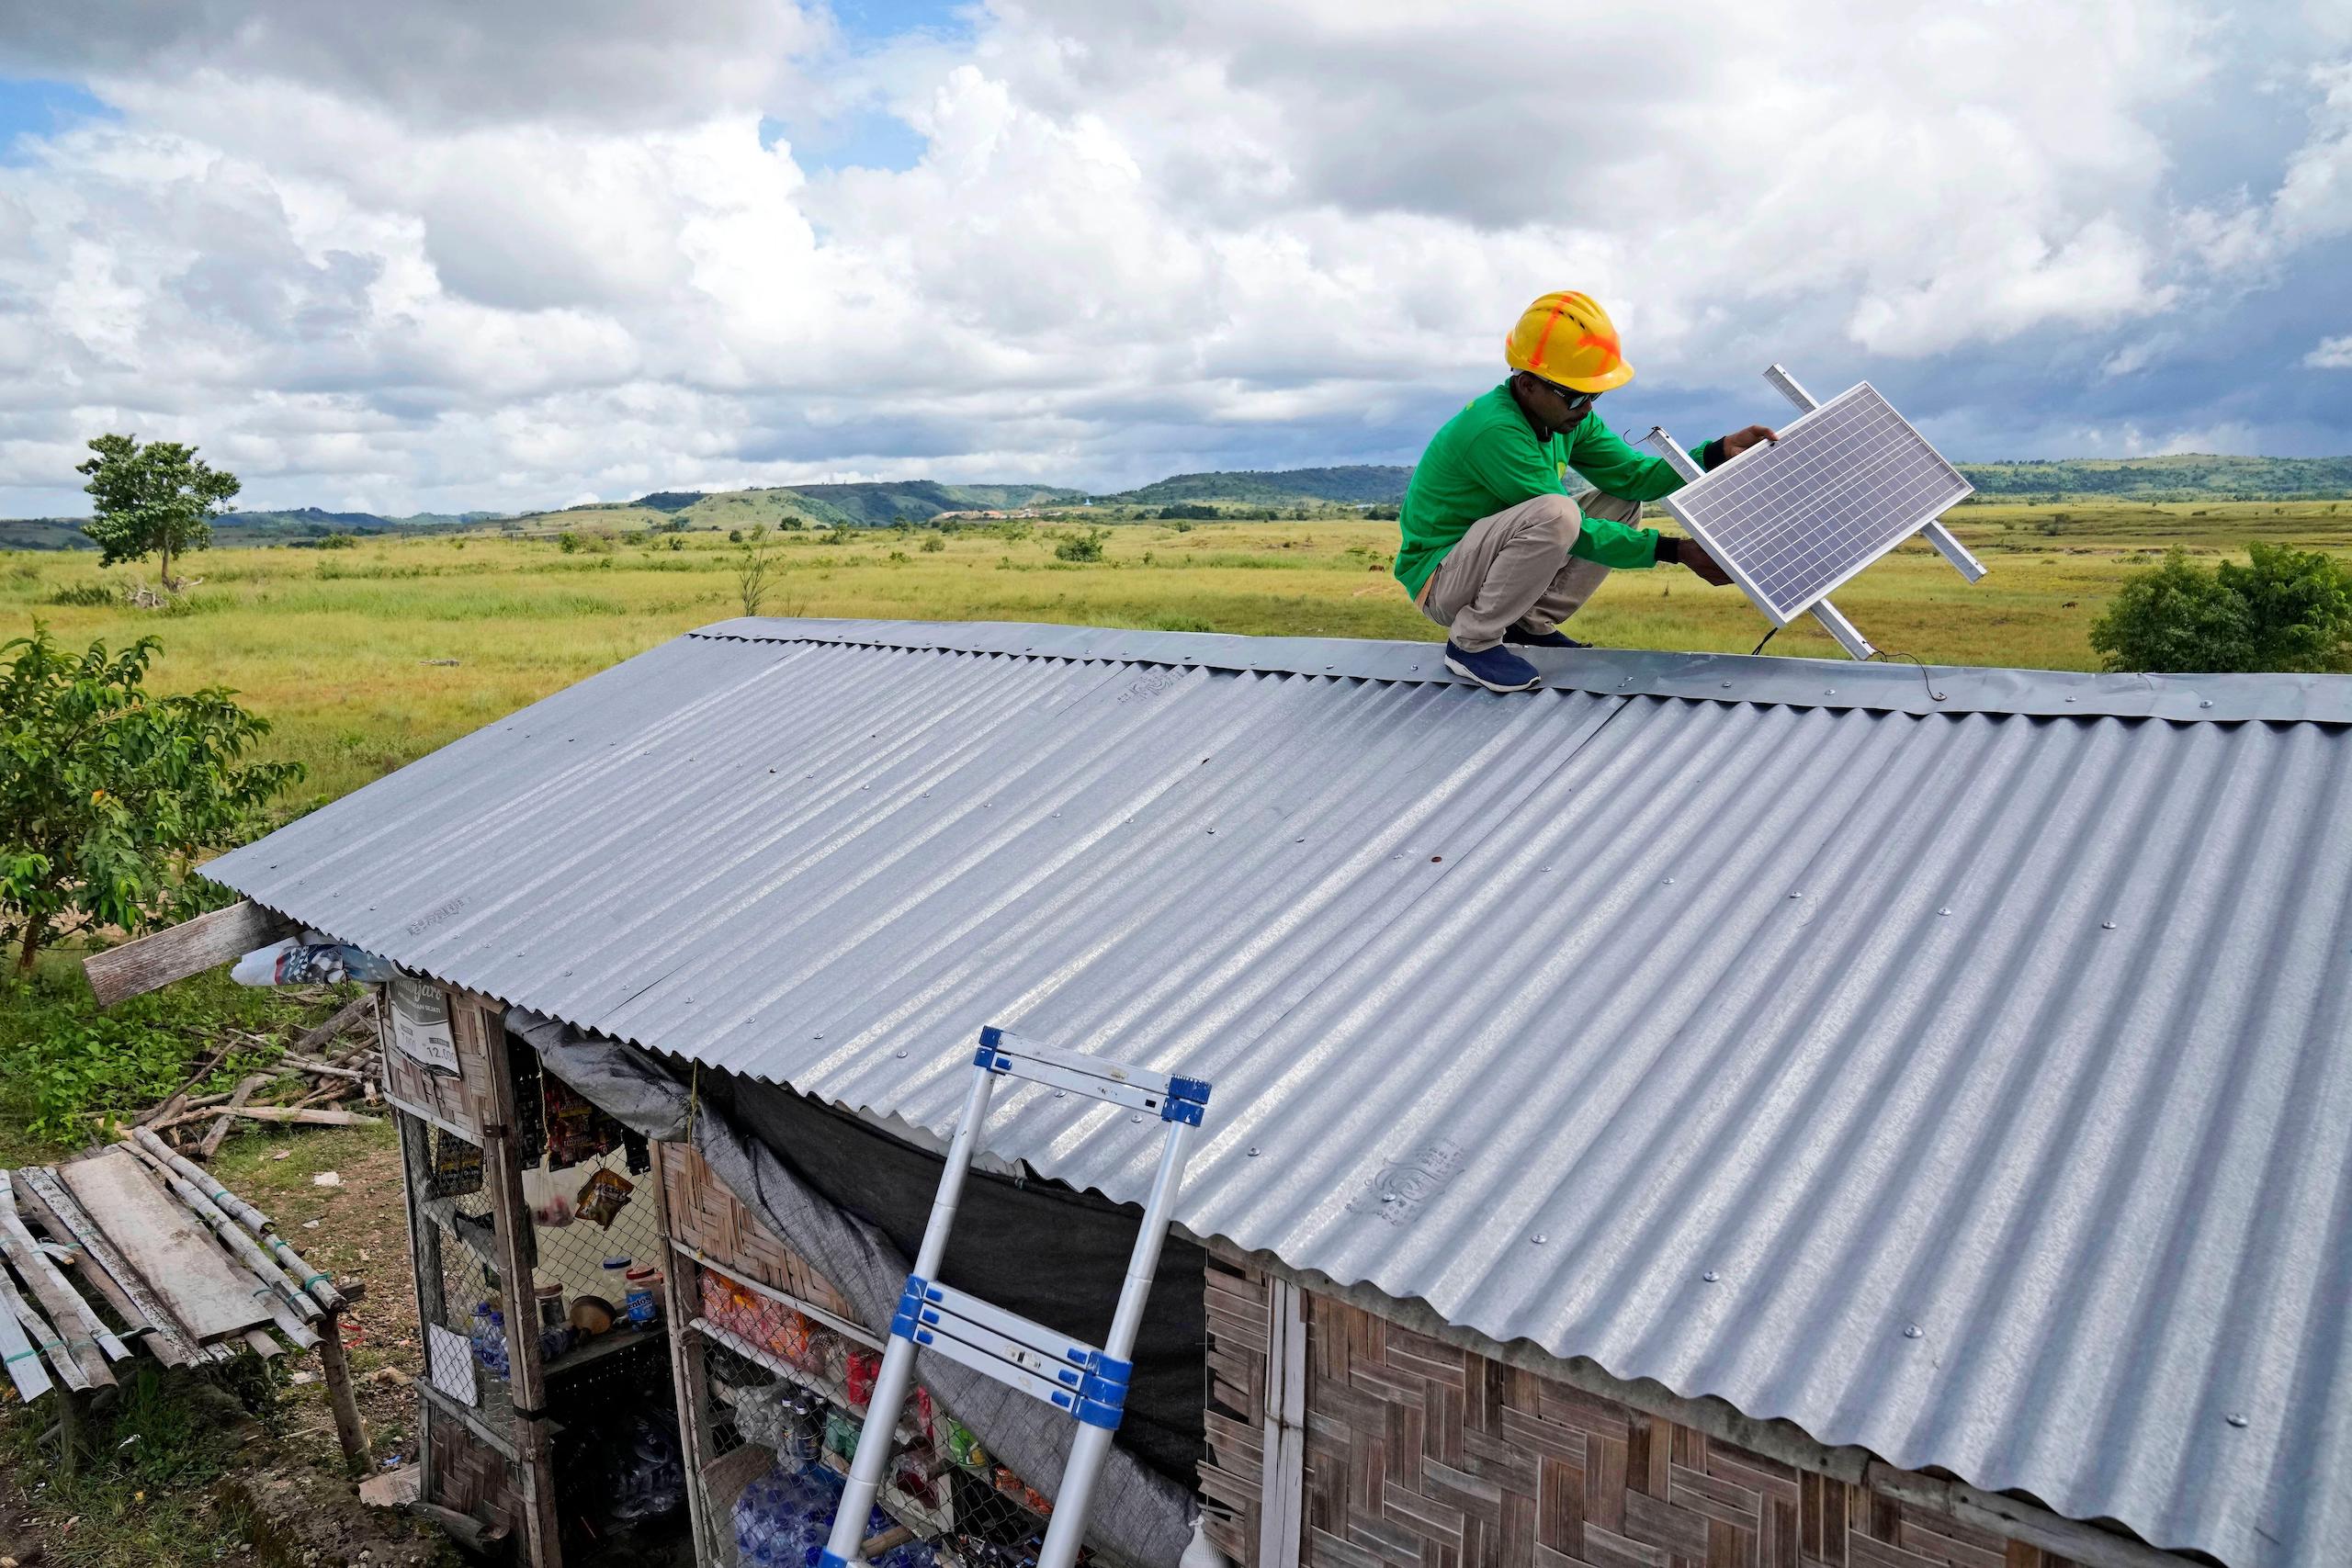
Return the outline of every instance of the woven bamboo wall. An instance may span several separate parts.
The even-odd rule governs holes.
[[[513,1472],[507,1461],[472,1435],[464,1425],[426,1405],[426,1418],[432,1426],[428,1450],[430,1471],[424,1495],[428,1501],[470,1517],[492,1531],[513,1535],[522,1528]]]
[[[1863,1488],[1800,1470],[1586,1392],[1445,1344],[1325,1295],[1308,1295],[1306,1451],[1297,1562],[1315,1568],[2072,1568],[2066,1559]],[[1210,1427],[1211,1458],[1202,1470],[1213,1541],[1240,1563],[1261,1568],[1262,1404],[1238,1405],[1265,1387],[1263,1329],[1255,1330],[1260,1371],[1250,1372],[1252,1290],[1262,1303],[1263,1277],[1212,1270],[1209,1321],[1214,1388],[1243,1418]]]
[[[816,1270],[752,1214],[716,1177],[696,1151],[687,1144],[662,1144],[660,1159],[671,1238],[700,1250],[723,1267],[854,1322],[859,1321],[856,1312]]]
[[[450,1010],[451,1034],[459,1069],[457,1077],[431,1071],[392,1045],[389,1003],[379,1005],[379,1052],[383,1064],[385,1094],[391,1102],[479,1143],[488,1121],[488,1030],[503,1030],[503,1010],[469,992],[445,987]]]

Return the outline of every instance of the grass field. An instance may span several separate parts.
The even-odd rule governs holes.
[[[60,594],[139,569],[101,573],[91,556],[23,552],[0,558],[0,622],[18,636],[40,619],[69,645],[153,634],[164,646],[156,678],[167,689],[225,683],[277,725],[270,750],[309,767],[300,801],[335,796],[524,705],[683,630],[741,613],[731,547],[719,532],[616,536],[567,554],[553,538],[515,539],[482,535],[370,541],[347,549],[217,548],[187,563],[198,585],[169,613],[56,602]],[[847,543],[816,532],[775,536],[763,614],[1050,621],[1186,630],[1430,639],[1437,636],[1387,574],[1394,523],[1339,522],[1127,525],[1113,530],[1102,563],[1070,564],[1054,558],[1057,529],[1011,539],[999,533],[861,530]],[[2124,573],[2176,542],[2199,551],[2236,551],[2253,537],[2352,552],[2352,502],[2264,502],[2167,505],[1969,506],[1952,514],[1955,526],[1992,570],[1973,590],[1925,546],[1909,546],[1837,593],[1838,602],[1880,645],[1931,662],[2095,668],[2086,631]],[[1579,636],[1614,646],[1747,652],[1768,626],[1738,595],[1671,570],[1615,576],[1575,625]],[[1838,650],[1808,620],[1775,637],[1772,653],[1828,659]]]

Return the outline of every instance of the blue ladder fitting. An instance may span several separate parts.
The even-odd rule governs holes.
[[[979,1042],[982,1046],[992,1051],[1001,1045],[1004,1032],[1000,1026],[987,1025],[980,1030]]]
[[[889,1333],[894,1337],[911,1339],[929,1284],[918,1276],[910,1275],[889,1328]]]
[[[819,1568],[848,1568],[850,1560],[828,1549],[822,1551],[819,1559]]]
[[[1170,1077],[1169,1091],[1170,1098],[1204,1105],[1210,1100],[1212,1087],[1209,1081],[1180,1077]]]
[[[1185,1123],[1196,1127],[1203,1124],[1204,1108],[1198,1101],[1180,1100],[1171,1097],[1163,1101],[1160,1113],[1163,1122]]]

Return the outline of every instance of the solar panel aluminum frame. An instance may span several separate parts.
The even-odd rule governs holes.
[[[1679,495],[1669,494],[1660,503],[1699,542],[1775,626],[1784,627],[1824,603],[1839,587],[1939,518],[1944,511],[1973,492],[1973,487],[1905,420],[1904,425],[1952,477],[1958,493],[1906,522],[1899,532],[1891,532],[1883,545],[1862,554],[1802,604],[1784,608],[1775,604],[1736,558],[1738,553],[1722,546],[1712,529],[1678,505]],[[1799,416],[1781,430],[1784,440],[1809,423],[1839,411],[1851,400],[1865,394],[1884,398],[1866,380]],[[1727,473],[1770,449],[1759,444],[1706,473],[1706,479]]]

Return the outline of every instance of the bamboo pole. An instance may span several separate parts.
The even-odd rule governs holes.
[[[151,1133],[140,1131],[131,1134],[136,1147],[179,1177],[209,1189],[209,1199],[233,1213],[239,1223],[273,1251],[278,1262],[299,1280],[317,1306],[333,1312],[344,1303],[326,1276],[313,1269],[277,1233],[270,1217],[210,1178],[209,1174],[172,1150]],[[315,1316],[315,1312],[304,1310],[305,1318]]]
[[[92,1382],[110,1385],[114,1382],[104,1362],[127,1359],[130,1353],[50,1260],[24,1225],[17,1209],[12,1180],[6,1168],[0,1168],[0,1255],[8,1256],[21,1276],[68,1333],[77,1323],[102,1354]]]
[[[29,1338],[15,1309],[17,1303],[12,1288],[6,1291],[6,1300],[0,1300],[0,1363],[4,1363],[20,1400],[28,1404],[48,1392],[54,1386],[40,1358],[44,1346]],[[6,1268],[0,1268],[0,1285],[6,1282]]]
[[[0,1310],[28,1331],[40,1349],[47,1354],[65,1389],[70,1393],[93,1387],[93,1381],[75,1352],[40,1314],[20,1296],[5,1265],[0,1265]]]
[[[268,1287],[276,1288],[306,1319],[319,1316],[322,1309],[261,1248],[220,1206],[145,1149],[137,1151],[157,1167],[171,1192],[213,1231],[214,1235]]]

